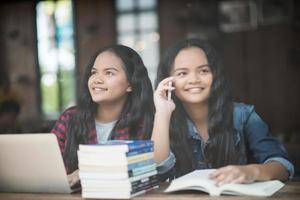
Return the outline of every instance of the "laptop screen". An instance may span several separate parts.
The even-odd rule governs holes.
[[[42,193],[69,193],[72,192],[68,183],[67,176],[60,150],[58,144],[56,136],[51,133],[42,133],[38,134],[0,134],[0,192],[19,192]]]

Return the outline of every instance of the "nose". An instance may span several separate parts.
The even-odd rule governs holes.
[[[188,83],[192,84],[200,82],[201,79],[199,74],[195,73],[190,73],[188,79]]]
[[[95,76],[92,81],[93,84],[99,84],[103,83],[103,78],[100,76]]]
[[[94,84],[100,84],[104,82],[100,80],[96,80],[95,79]]]

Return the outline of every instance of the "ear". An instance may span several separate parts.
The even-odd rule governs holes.
[[[127,89],[125,90],[128,92],[132,92],[132,88],[131,85],[128,85]]]

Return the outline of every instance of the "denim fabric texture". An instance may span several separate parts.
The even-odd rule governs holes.
[[[241,153],[242,155],[239,161],[239,164],[259,163],[266,163],[272,161],[276,161],[282,164],[286,168],[289,173],[289,177],[292,178],[294,174],[294,167],[292,163],[288,160],[288,156],[286,150],[282,145],[276,138],[272,137],[267,125],[259,116],[255,111],[253,105],[248,105],[241,103],[234,103],[233,120],[235,133],[234,134],[235,141],[235,145],[240,145],[243,141],[245,148]],[[187,119],[187,124],[189,132],[189,136],[192,150],[198,169],[207,169],[213,167],[204,162],[205,158],[204,151],[207,143],[209,143],[209,139],[205,144],[198,133],[196,128],[191,120]],[[171,170],[177,160],[170,156],[165,160],[169,160],[162,162],[166,165],[162,168]]]

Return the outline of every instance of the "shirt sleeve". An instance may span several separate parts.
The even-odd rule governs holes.
[[[271,134],[267,125],[254,110],[253,106],[249,111],[249,115],[246,120],[245,129],[247,140],[249,147],[250,152],[251,151],[252,155],[258,163],[264,163],[269,162],[272,160],[280,162],[286,169],[289,173],[291,179],[294,173],[294,168],[292,163],[288,159],[288,154],[283,146],[278,140],[271,136]]]
[[[157,165],[158,174],[163,174],[169,171],[174,167],[176,160],[174,155],[170,150],[169,156],[163,161]]]
[[[57,137],[59,146],[62,154],[64,153],[65,146],[66,144],[67,136],[68,122],[69,124],[70,114],[75,110],[71,109],[67,109],[69,110],[64,111],[59,118],[55,123],[54,127],[52,128],[51,133],[55,134]]]
[[[272,161],[276,161],[280,163],[289,173],[289,179],[291,180],[293,178],[294,174],[294,167],[292,163],[288,160],[284,158],[280,157],[275,157],[267,159],[264,163],[267,163]]]

